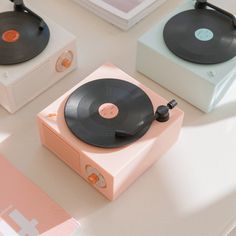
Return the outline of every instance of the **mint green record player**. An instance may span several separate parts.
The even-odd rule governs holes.
[[[138,40],[137,59],[137,70],[184,99],[193,105],[205,112],[209,112],[215,108],[227,92],[236,78],[236,23],[234,15],[226,11],[218,12],[223,9],[218,7],[214,9],[215,5],[203,0],[186,0],[176,9],[147,32]],[[196,8],[196,4],[200,4],[200,9]]]

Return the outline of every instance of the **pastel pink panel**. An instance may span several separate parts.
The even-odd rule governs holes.
[[[20,235],[35,236],[53,236],[57,235],[64,236],[70,236],[78,227],[78,223],[68,214],[35,185],[31,182],[10,164],[7,160],[0,156],[0,236],[16,236]]]

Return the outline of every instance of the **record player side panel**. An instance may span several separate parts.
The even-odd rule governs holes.
[[[8,85],[4,89],[8,97],[5,96],[3,102],[1,101],[2,99],[0,94],[0,102],[9,112],[14,113],[23,106],[39,95],[61,79],[67,74],[74,70],[77,65],[76,42],[74,39],[70,44],[65,46],[64,48],[57,52],[49,58],[43,62],[36,66],[32,66],[31,70],[14,80],[10,81]],[[31,63],[30,61],[26,63]]]
[[[11,85],[12,94],[13,96],[14,104],[12,104],[12,112],[14,112],[28,102],[38,95],[48,87],[49,79],[50,78],[52,77],[52,73],[48,73],[52,70],[50,68],[51,66],[50,61],[46,61],[45,63],[40,66],[30,73],[26,75],[20,80],[16,81],[15,83]]]
[[[9,111],[11,110],[10,107],[9,102],[11,98],[10,99],[9,93],[9,89],[3,85],[1,83],[0,85],[0,105],[2,105],[5,109]]]
[[[41,141],[43,145],[55,154],[64,162],[78,173],[80,173],[81,172],[80,167],[80,153],[74,149],[69,145],[60,137],[44,123],[38,117],[38,123],[40,134]]]

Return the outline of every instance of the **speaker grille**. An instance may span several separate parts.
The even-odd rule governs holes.
[[[69,145],[61,138],[58,136],[52,131],[47,127],[44,124],[43,127],[43,132],[44,140],[44,144],[47,148],[53,152],[63,161],[74,170],[79,173],[80,171],[80,156],[79,152],[74,149]]]

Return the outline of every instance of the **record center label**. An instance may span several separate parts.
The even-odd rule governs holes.
[[[20,37],[20,33],[18,31],[14,30],[9,30],[5,31],[2,35],[2,40],[8,43],[13,43],[17,41]]]
[[[100,116],[104,118],[105,119],[112,119],[116,117],[117,117],[118,113],[119,113],[119,109],[118,108],[115,104],[111,103],[105,103],[100,106],[98,111],[99,111]]]
[[[209,40],[213,39],[214,35],[214,33],[210,30],[206,28],[200,28],[202,29],[197,29],[199,30],[195,31],[195,36],[198,40],[206,42],[204,41],[211,41]]]

